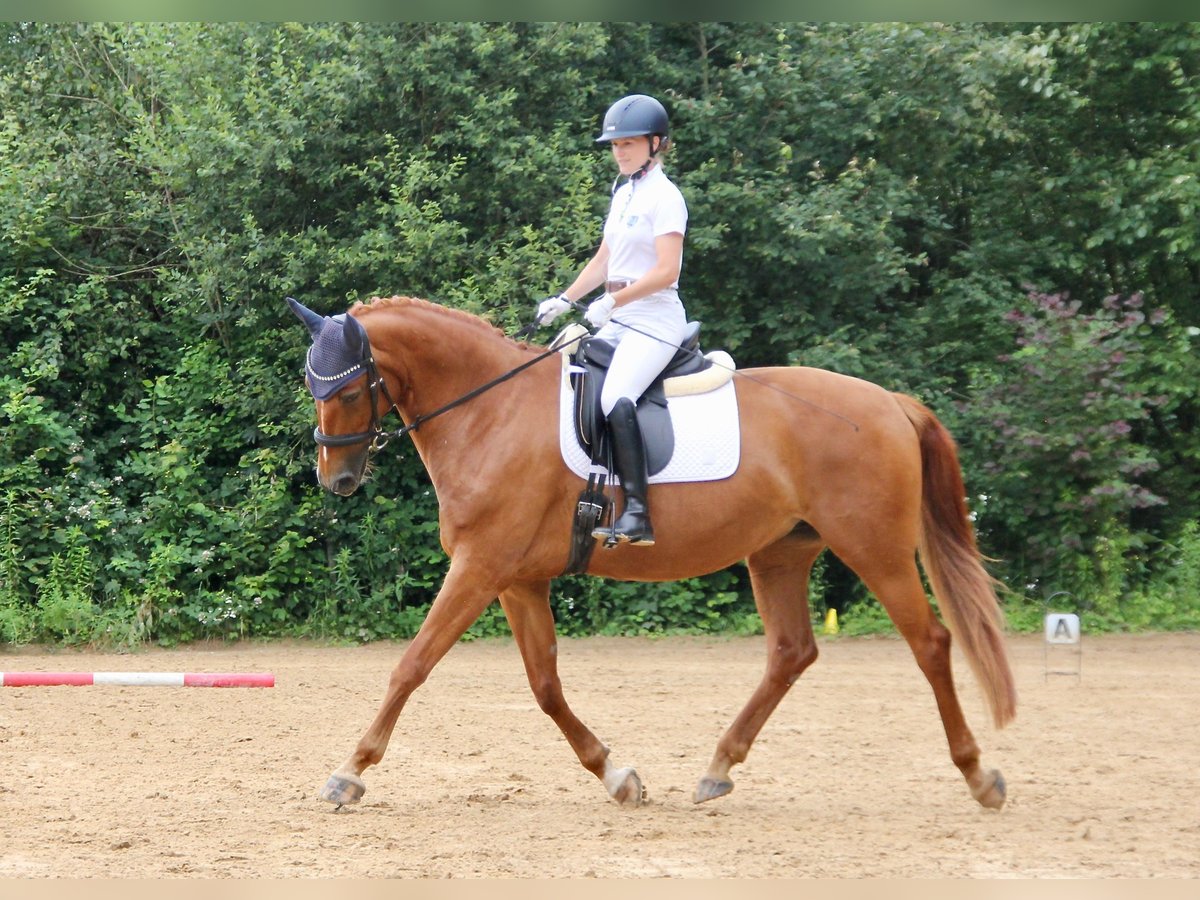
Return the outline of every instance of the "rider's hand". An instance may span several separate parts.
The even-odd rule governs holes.
[[[610,294],[606,293],[589,305],[585,314],[585,319],[596,328],[601,328],[611,319],[615,306],[615,300]]]
[[[535,321],[540,326],[548,325],[565,312],[571,308],[571,303],[566,298],[565,293],[542,301],[539,305]]]

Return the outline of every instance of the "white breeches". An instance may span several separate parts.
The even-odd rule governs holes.
[[[601,405],[606,418],[621,398],[628,398],[635,402],[663,370],[677,351],[686,331],[686,316],[682,305],[674,291],[654,295],[616,309],[612,318],[595,336],[617,344],[602,392]]]

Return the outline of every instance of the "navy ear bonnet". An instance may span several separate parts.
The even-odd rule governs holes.
[[[292,299],[287,299],[293,310],[309,328],[313,343],[308,352],[305,367],[309,389],[315,399],[323,401],[333,396],[347,384],[366,372],[366,363],[370,358],[370,349],[365,330],[357,320],[346,314],[327,317],[314,313]]]
[[[365,372],[363,348],[361,344],[352,349],[347,339],[346,314],[341,314],[327,319],[308,352],[306,360],[306,372],[310,390],[316,400],[325,400],[333,396],[344,386]],[[355,326],[359,324],[351,318]]]

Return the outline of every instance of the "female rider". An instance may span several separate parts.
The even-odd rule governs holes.
[[[688,212],[683,196],[662,168],[661,157],[669,145],[669,120],[663,105],[647,95],[635,94],[620,99],[607,110],[597,143],[609,143],[619,172],[599,248],[565,292],[539,303],[537,322],[547,325],[577,300],[603,285],[606,292],[588,306],[585,317],[598,330],[595,336],[617,345],[602,391],[601,404],[613,441],[614,459],[622,484],[626,505],[613,527],[618,541],[645,546],[655,543],[647,505],[647,465],[644,445],[636,414],[636,402],[675,354],[686,330],[686,316],[677,292]],[[596,529],[595,538],[609,538],[609,529]]]

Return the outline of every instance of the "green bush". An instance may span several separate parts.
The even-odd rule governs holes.
[[[327,314],[373,294],[415,294],[486,316],[509,331],[528,320],[534,300],[562,288],[597,243],[613,167],[592,133],[608,102],[635,89],[660,96],[672,113],[674,146],[667,163],[690,204],[682,296],[710,346],[733,349],[740,365],[820,364],[922,396],[958,436],[982,543],[1020,599],[1005,604],[1023,622],[1035,596],[1059,587],[1090,597],[1104,627],[1192,627],[1200,460],[1196,304],[1199,116],[1200,27],[1193,23],[267,23],[3,23],[0,27],[0,641],[124,642],[302,634],[354,641],[414,634],[445,573],[434,495],[417,456],[405,447],[390,447],[365,489],[349,499],[323,495],[312,476],[312,403],[300,378],[307,337],[282,302],[288,294]],[[752,631],[759,627],[743,570],[669,585],[559,579],[551,602],[566,634]],[[885,624],[841,565],[821,561],[810,592],[814,621],[832,604],[852,630]],[[1080,301],[1066,316],[1027,293],[1026,283]],[[471,636],[505,632],[493,605]],[[1132,296],[1145,297],[1146,321],[1127,321]]]

